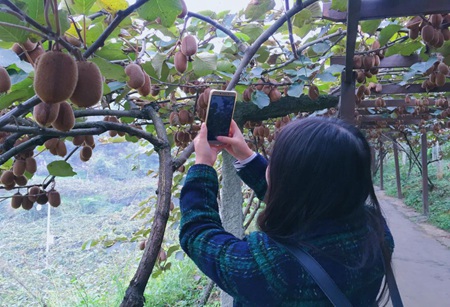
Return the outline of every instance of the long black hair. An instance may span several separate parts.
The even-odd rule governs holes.
[[[294,237],[306,231],[313,225],[322,221],[344,219],[367,220],[368,225],[373,229],[371,241],[366,248],[365,254],[374,254],[380,252],[378,248],[381,244],[385,263],[391,264],[391,256],[384,241],[384,219],[373,186],[371,171],[371,151],[367,141],[359,129],[341,120],[334,118],[312,117],[306,119],[296,120],[284,127],[277,137],[270,158],[268,173],[268,188],[265,201],[267,205],[258,218],[258,225],[260,229],[272,237],[280,239]]]

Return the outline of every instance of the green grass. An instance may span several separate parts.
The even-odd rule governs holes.
[[[433,191],[429,191],[429,214],[428,221],[435,226],[450,232],[450,176],[448,166],[450,165],[450,161],[445,160],[441,162],[443,166],[443,176],[437,179],[437,167],[436,163],[429,164],[429,177],[434,185]],[[415,166],[408,177],[408,164],[404,165],[400,164],[400,171],[402,190],[404,203],[419,212],[423,214],[422,185],[422,176]],[[385,162],[384,169],[384,186],[386,194],[393,197],[397,197],[397,193],[395,173],[395,167],[393,157],[388,157]],[[380,180],[378,172],[375,179],[375,184],[379,185]]]

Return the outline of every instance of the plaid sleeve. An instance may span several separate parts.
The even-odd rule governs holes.
[[[274,291],[270,291],[270,287],[247,240],[242,240],[227,232],[223,229],[218,211],[217,199],[218,187],[217,174],[212,167],[205,165],[193,165],[187,175],[186,180],[181,192],[180,205],[182,215],[179,234],[181,247],[196,264],[203,273],[217,283],[219,287],[242,303],[257,302],[265,302],[261,306],[265,306],[266,302],[276,303],[272,300],[279,294],[274,295]],[[258,288],[260,291],[253,290]]]
[[[243,168],[239,169],[238,174],[241,179],[252,189],[254,190],[256,194],[259,199],[263,200],[267,189],[267,182],[265,176],[266,169],[268,165],[267,160],[262,156],[259,153],[252,161],[246,164]]]

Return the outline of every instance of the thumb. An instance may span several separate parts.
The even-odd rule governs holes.
[[[230,145],[234,145],[236,142],[236,140],[231,137],[221,136],[216,136],[217,140],[225,144]]]

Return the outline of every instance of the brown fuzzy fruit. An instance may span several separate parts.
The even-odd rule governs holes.
[[[407,28],[410,29],[418,29],[422,21],[422,18],[419,16],[415,16],[410,19],[406,25]]]
[[[22,204],[22,208],[25,210],[31,210],[33,207],[34,202],[32,202],[29,198],[25,196],[24,198],[23,196]]]
[[[174,111],[175,112],[171,112],[171,114],[169,116],[169,123],[173,126],[175,126],[180,125],[180,121],[179,118],[178,113]]]
[[[142,86],[138,89],[138,93],[143,96],[147,96],[150,94],[152,86],[151,85],[151,81],[150,76],[146,73],[144,71],[144,76],[145,82],[144,80],[144,85]]]
[[[446,41],[450,40],[450,30],[447,28],[443,28],[445,29],[441,29],[441,34],[442,32],[445,41]]]
[[[139,249],[142,250],[144,250],[146,245],[146,241],[144,240],[145,241],[141,241],[139,245]]]
[[[14,177],[14,172],[9,170],[2,173],[0,180],[3,185],[8,186],[15,184]]]
[[[11,89],[11,80],[9,75],[7,71],[4,67],[0,67],[0,93],[4,93]]]
[[[371,69],[374,65],[374,57],[371,55],[367,55],[363,57],[363,65],[366,70],[367,70]]]
[[[52,125],[55,129],[62,131],[68,131],[74,127],[75,123],[75,118],[73,110],[69,103],[65,101],[60,103],[60,107],[57,118],[55,120]]]
[[[446,78],[444,74],[440,72],[436,73],[436,80],[435,82],[436,86],[440,87],[444,85],[445,85],[446,81]]]
[[[36,201],[37,203],[42,205],[47,203],[48,202],[48,198],[46,192],[44,190],[40,190],[39,194]]]
[[[85,141],[85,136],[81,135],[80,135],[73,137],[72,143],[76,146],[81,146]]]
[[[103,77],[100,70],[96,64],[92,62],[82,61],[77,62],[78,73],[78,77],[76,86],[74,91],[70,99],[72,103],[79,107],[91,107],[97,104],[100,100],[103,94]]]
[[[25,186],[27,184],[28,180],[24,175],[20,175],[22,176],[15,176],[15,178],[14,179],[16,184],[20,186]]]
[[[15,209],[17,209],[21,207],[24,197],[18,192],[14,194],[11,199],[11,207]]]
[[[442,62],[440,63],[439,64],[437,70],[441,73],[445,75],[448,75],[449,71],[449,67],[444,63]]]
[[[363,59],[361,55],[355,55],[353,58],[353,65],[355,69],[359,69],[362,68],[363,64]]]
[[[434,14],[430,16],[430,21],[433,27],[438,28],[440,28],[441,24],[442,24],[443,18],[441,14]]]
[[[189,121],[189,112],[186,110],[180,110],[178,114],[180,124],[183,125],[187,124]]]
[[[60,103],[48,103],[42,102],[38,104],[33,108],[33,116],[36,122],[40,125],[45,127],[49,127],[56,119],[58,115],[60,107]]]
[[[154,96],[158,96],[160,92],[160,87],[158,85],[155,85],[151,86],[151,95]]]
[[[22,176],[25,172],[26,168],[26,164],[25,160],[21,159],[16,159],[13,166],[13,172],[15,176]]]
[[[25,160],[25,167],[26,171],[32,174],[34,174],[37,170],[37,165],[36,160],[32,157],[30,157]]]
[[[419,29],[417,28],[418,29],[414,28],[416,29],[409,29],[409,35],[410,39],[414,39],[413,40],[418,38],[419,34]]]
[[[427,26],[424,26],[421,32],[423,40],[427,43],[429,44],[433,41],[435,33],[433,26],[429,25],[425,25]]]
[[[250,102],[252,98],[252,94],[254,90],[253,89],[252,87],[248,87],[248,89],[247,87],[243,94],[243,100],[246,102]]]
[[[185,56],[190,57],[196,54],[197,50],[197,43],[195,37],[191,35],[187,35],[182,39],[181,46],[181,51]]]
[[[40,189],[38,186],[32,186],[28,191],[28,196],[29,200],[33,202],[37,201],[37,199],[39,195],[41,190]]]
[[[49,150],[55,149],[59,140],[58,138],[54,138],[47,140],[44,144],[45,147]]]
[[[49,204],[54,207],[58,207],[61,203],[61,198],[59,192],[55,191],[57,190],[52,189],[47,193],[48,201]]]
[[[179,51],[175,53],[174,58],[174,64],[177,71],[182,74],[183,73],[185,72],[187,68],[187,64],[188,60],[186,55],[185,55],[180,51]]]
[[[319,91],[318,87],[313,84],[312,84],[309,86],[308,95],[312,100],[314,100],[318,99],[319,95]]]
[[[64,141],[60,140],[59,140],[56,147],[56,152],[58,156],[64,157],[67,153],[67,148]]]
[[[82,42],[78,38],[71,35],[64,35],[63,38],[65,40],[72,45],[77,47],[81,47],[82,46]]]
[[[46,103],[57,103],[69,99],[72,95],[76,87],[78,76],[78,70],[75,60],[70,55],[57,51],[50,51],[40,56],[35,69],[34,88],[37,95]]]
[[[280,100],[282,96],[281,92],[276,88],[273,88],[269,93],[270,102],[274,102]]]
[[[127,82],[128,86],[134,89],[137,89],[143,86],[145,82],[145,77],[144,73],[142,69],[139,65],[134,63],[129,63],[125,68],[125,73],[128,75],[129,79]]]
[[[85,141],[86,145],[90,146],[93,149],[95,146],[95,141],[93,136],[91,135],[86,135],[85,137]]]
[[[89,160],[91,158],[92,154],[92,148],[89,146],[83,146],[81,150],[80,151],[80,159],[85,162]]]

